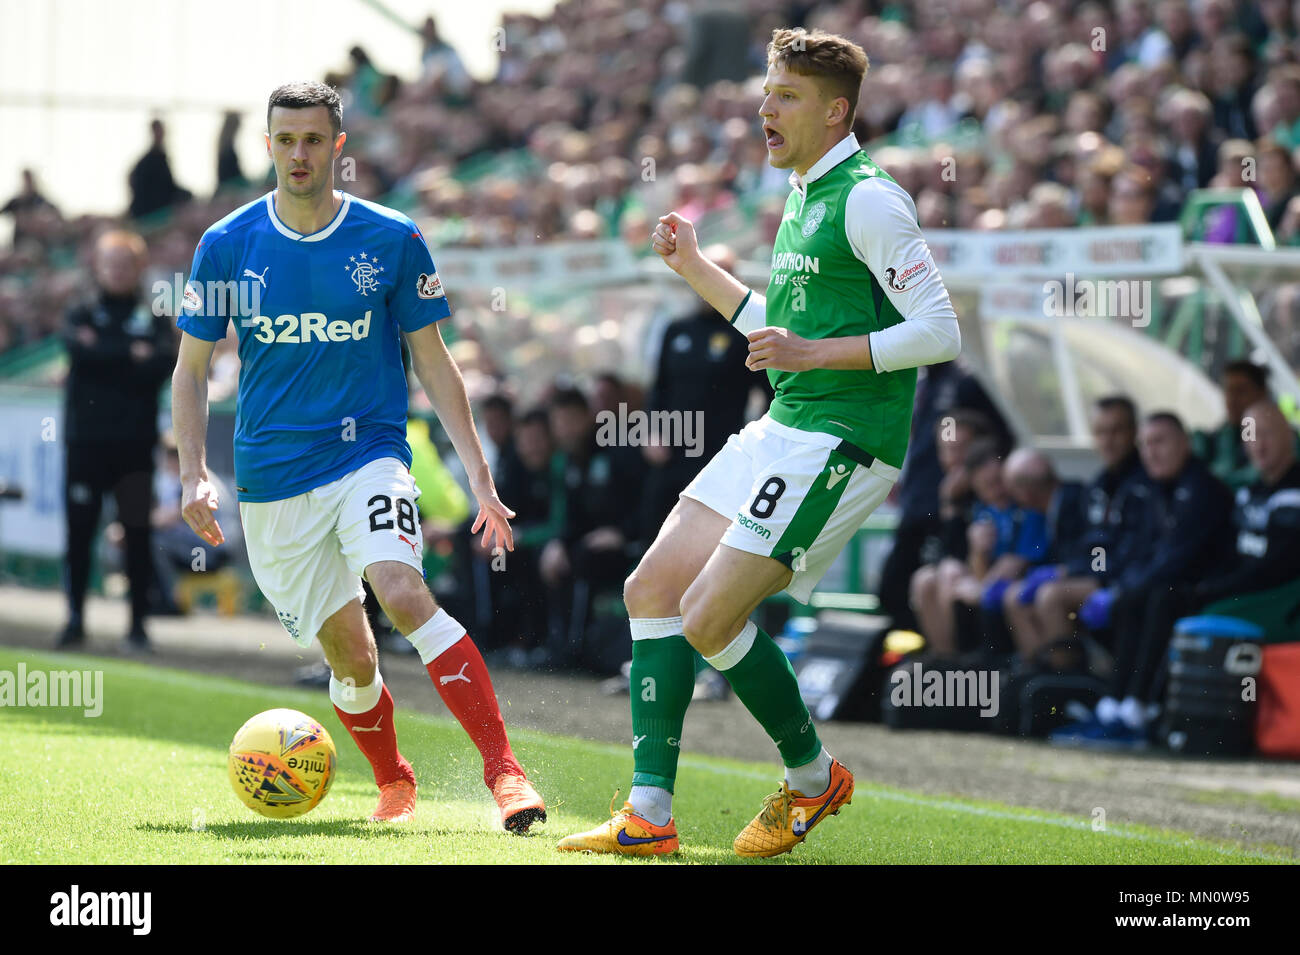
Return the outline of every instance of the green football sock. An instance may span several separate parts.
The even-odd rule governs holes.
[[[749,622],[733,642],[715,656],[706,658],[729,682],[737,696],[777,745],[785,767],[799,767],[817,758],[822,746],[808,710],[802,699],[795,674],[786,656],[770,636]]]
[[[633,732],[634,786],[654,786],[673,792],[675,782],[684,718],[692,697],[695,681],[695,653],[682,634],[634,641],[630,681],[631,712]]]
[[[695,675],[698,677],[699,673],[711,668],[708,663],[701,654],[692,647],[693,658]]]

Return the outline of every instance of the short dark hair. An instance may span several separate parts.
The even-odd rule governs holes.
[[[546,430],[549,435],[550,423],[546,409],[539,407],[533,407],[522,415],[519,419],[517,426],[520,428],[538,426]]]
[[[1223,369],[1223,376],[1233,374],[1248,378],[1260,391],[1267,393],[1269,371],[1266,366],[1258,365],[1248,359],[1237,359],[1227,362]]]
[[[796,74],[813,77],[822,82],[823,88],[834,98],[845,97],[848,103],[846,122],[851,128],[855,118],[861,87],[869,68],[868,57],[860,46],[843,36],[824,32],[818,29],[808,32],[802,28],[774,30],[767,51],[768,67],[780,66]]]
[[[940,416],[936,422],[936,432],[941,434],[950,419],[953,427],[966,429],[970,432],[973,439],[977,439],[989,436],[993,433],[993,425],[991,419],[984,413],[976,409],[959,407],[951,410],[948,414]]]
[[[1116,394],[1102,397],[1095,402],[1095,408],[1099,411],[1121,410],[1127,417],[1130,428],[1135,431],[1137,427],[1137,412],[1133,401],[1125,395]]]
[[[499,392],[495,392],[486,396],[482,402],[482,407],[484,411],[491,409],[503,412],[509,415],[513,415],[513,405],[510,399],[505,395]]]
[[[1150,424],[1165,423],[1172,427],[1178,432],[1185,435],[1187,430],[1180,418],[1174,412],[1161,410],[1151,413],[1146,418],[1146,424]]]
[[[966,460],[966,467],[968,471],[973,473],[993,461],[1001,462],[1003,456],[996,440],[992,438],[981,438],[973,441],[968,450]]]
[[[303,109],[321,106],[326,108],[329,114],[332,131],[336,138],[341,129],[342,106],[340,94],[332,87],[323,83],[303,81],[284,84],[273,90],[268,100],[267,117],[267,129],[269,134],[271,125],[271,113],[275,107],[294,109]]]
[[[550,409],[565,408],[570,408],[590,411],[590,404],[582,391],[574,387],[559,387],[553,392],[549,405]]]

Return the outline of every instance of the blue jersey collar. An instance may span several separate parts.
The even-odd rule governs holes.
[[[326,239],[342,224],[350,208],[351,196],[346,193],[340,193],[342,200],[341,206],[329,224],[317,232],[307,235],[297,232],[290,228],[281,221],[276,213],[274,203],[274,190],[266,195],[265,200],[268,217],[273,225],[279,233],[292,240],[306,242],[316,242]]]

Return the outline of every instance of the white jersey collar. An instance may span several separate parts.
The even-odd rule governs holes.
[[[824,175],[831,169],[858,151],[860,146],[855,135],[851,131],[846,137],[834,145],[815,163],[809,169],[805,177],[801,179],[797,172],[791,171],[789,178],[790,185],[802,193],[806,190],[807,184],[815,181]]]
[[[290,228],[280,220],[275,210],[274,197],[274,190],[266,195],[265,200],[268,215],[271,222],[278,232],[293,241],[314,242],[320,241],[328,237],[341,225],[348,213],[351,201],[351,195],[341,192],[342,204],[329,224],[317,232],[307,235],[302,234]]]

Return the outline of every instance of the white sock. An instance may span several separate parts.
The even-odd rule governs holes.
[[[752,647],[757,635],[757,625],[752,621],[748,621],[734,640],[715,655],[704,658],[706,662],[719,671],[724,671],[738,664],[748,653]]]
[[[1124,724],[1133,729],[1138,730],[1142,729],[1146,722],[1144,705],[1133,696],[1128,696],[1119,704],[1118,717]]]
[[[683,634],[683,621],[681,616],[666,618],[631,618],[629,621],[632,640],[653,639]]]
[[[419,628],[406,636],[408,640],[418,652],[422,663],[426,666],[439,655],[459,642],[466,634],[466,629],[440,607],[435,614]]]
[[[1103,723],[1111,723],[1116,722],[1119,718],[1119,701],[1112,697],[1106,696],[1099,700],[1095,710],[1095,714],[1098,720]]]
[[[345,713],[356,715],[365,713],[373,709],[378,703],[382,694],[383,680],[377,667],[374,678],[368,686],[360,687],[336,680],[331,673],[329,688],[329,695],[332,703]]]
[[[785,779],[788,788],[805,796],[816,796],[825,793],[829,787],[832,758],[823,745],[819,755],[810,762],[799,767],[785,767]]]
[[[641,785],[634,785],[630,791],[628,801],[635,812],[654,825],[659,826],[667,825],[672,817],[671,809],[673,794],[667,790],[660,787]]]

